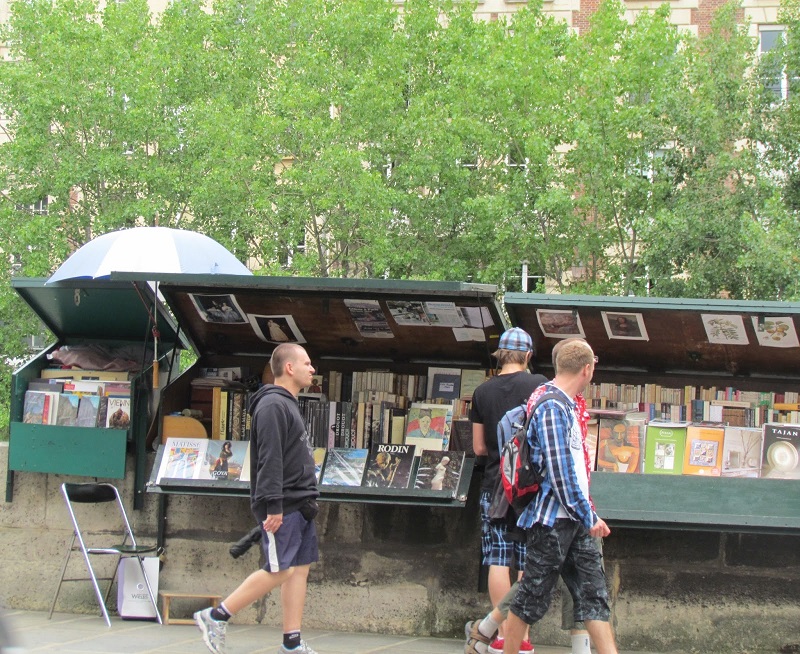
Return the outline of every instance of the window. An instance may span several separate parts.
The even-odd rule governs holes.
[[[759,27],[759,52],[762,59],[763,82],[766,90],[774,94],[776,100],[782,100],[788,98],[788,82],[786,73],[779,60],[776,50],[783,44],[785,30],[783,26],[768,25]],[[772,57],[768,54],[773,52]]]

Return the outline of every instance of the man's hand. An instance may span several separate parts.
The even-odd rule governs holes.
[[[275,533],[279,529],[282,524],[283,514],[270,514],[263,522],[263,526],[264,530],[271,533]]]
[[[600,518],[598,518],[597,521],[589,531],[589,534],[594,537],[600,537],[600,538],[608,536],[610,533],[610,529],[604,521]]]

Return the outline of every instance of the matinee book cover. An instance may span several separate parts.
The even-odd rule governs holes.
[[[414,447],[409,445],[376,444],[370,450],[362,483],[363,487],[392,488],[408,488],[414,461]]]
[[[644,469],[645,474],[682,474],[688,422],[673,422],[654,420],[647,425],[645,446]]]
[[[328,451],[325,465],[322,472],[321,485],[350,486],[360,486],[366,464],[368,453],[368,449],[334,448]]]
[[[800,424],[767,423],[763,427],[764,435],[761,476],[767,478],[794,479],[800,479]]]
[[[157,484],[163,479],[195,479],[199,473],[199,470],[203,463],[209,440],[205,439],[192,439],[168,438],[164,450],[156,480]]]
[[[459,484],[464,459],[464,452],[446,451],[431,451],[427,450],[422,452],[416,474],[414,486],[417,489],[449,491],[454,498]]]
[[[687,429],[686,444],[684,458],[683,475],[721,476],[721,461],[724,436],[724,426],[696,425],[690,425]]]
[[[733,426],[725,426],[724,433],[721,476],[726,477],[745,477],[756,478],[760,476],[763,444],[763,430],[759,428],[752,428]]]

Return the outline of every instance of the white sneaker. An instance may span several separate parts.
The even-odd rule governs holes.
[[[193,614],[194,620],[202,634],[203,640],[208,649],[214,654],[225,654],[225,645],[227,622],[215,620],[211,616],[211,608],[207,608]]]
[[[281,645],[280,650],[281,654],[319,654],[314,650],[303,640],[301,640],[300,645],[296,648],[292,649],[288,649],[283,645]]]

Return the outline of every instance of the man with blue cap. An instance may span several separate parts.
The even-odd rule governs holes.
[[[510,568],[521,571],[525,560],[525,540],[515,538],[506,524],[489,521],[488,512],[492,493],[498,477],[500,455],[496,428],[506,412],[526,402],[536,388],[549,380],[541,374],[530,374],[529,369],[534,353],[532,338],[526,331],[515,327],[504,332],[499,339],[498,348],[492,355],[497,361],[499,368],[497,373],[475,389],[472,400],[470,418],[473,429],[473,445],[476,456],[486,456],[485,469],[480,498],[482,533],[482,563],[489,567],[488,584],[492,606],[496,606],[510,589]],[[501,638],[494,639],[480,632],[478,622],[466,624],[468,641],[478,645],[478,652],[502,651],[503,646]],[[534,651],[530,643],[524,642],[519,652]]]

